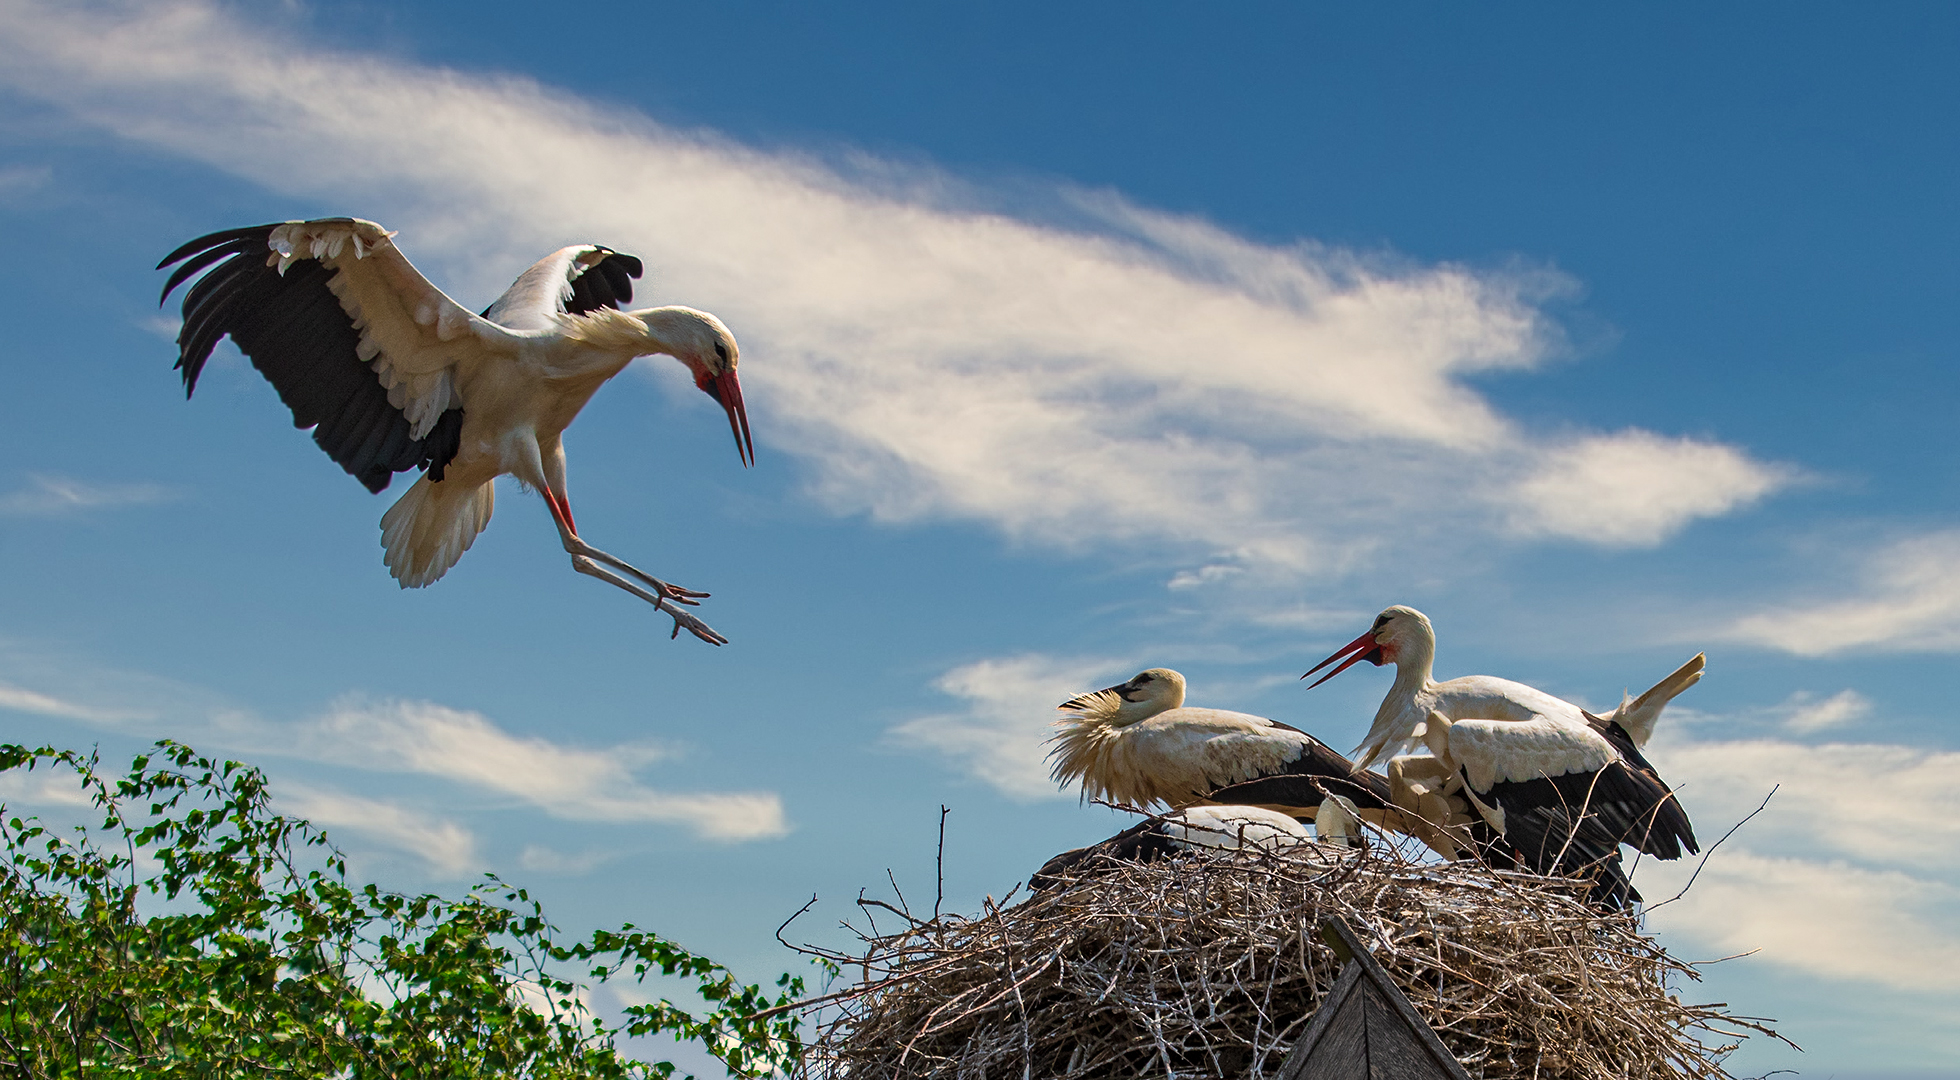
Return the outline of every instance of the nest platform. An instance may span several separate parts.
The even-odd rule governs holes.
[[[859,984],[832,996],[821,1012],[806,1074],[835,1080],[1007,1080],[1011,1078],[1273,1078],[1343,966],[1315,930],[1326,916],[1342,917],[1473,1078],[1563,1080],[1730,1077],[1721,1062],[1748,1034],[1778,1037],[1761,1019],[1731,1014],[1724,1003],[1686,1004],[1677,991],[1699,979],[1693,966],[1669,955],[1633,918],[1588,907],[1582,882],[1491,870],[1475,862],[1423,863],[1381,843],[1357,850],[1310,844],[1277,852],[1201,850],[1146,864],[1089,864],[1056,887],[1017,903],[989,904],[978,917],[911,918],[891,933],[860,931],[864,952],[844,958]]]

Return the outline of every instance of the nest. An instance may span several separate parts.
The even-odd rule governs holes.
[[[1627,915],[1603,913],[1584,904],[1584,883],[1489,869],[1475,862],[1422,863],[1379,843],[1358,851],[1311,844],[1277,852],[1201,850],[1147,864],[1101,862],[1018,904],[990,903],[978,918],[913,919],[894,932],[861,931],[863,954],[831,957],[857,969],[863,981],[827,999],[806,1066],[809,1076],[859,1080],[1100,1077],[1253,1078],[1274,1076],[1343,966],[1316,932],[1326,916],[1342,916],[1474,1078],[1728,1078],[1721,1062],[1751,1031],[1778,1038],[1760,1019],[1729,1014],[1724,1004],[1685,1005],[1669,986],[1697,980],[1693,967],[1670,956]]]

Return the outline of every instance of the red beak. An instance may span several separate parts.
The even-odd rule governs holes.
[[[1309,689],[1324,683],[1356,663],[1365,660],[1379,666],[1383,663],[1382,650],[1375,640],[1376,630],[1372,629],[1341,648],[1300,677],[1304,679],[1324,667],[1345,656],[1345,661],[1311,685]]]
[[[745,466],[753,466],[755,459],[743,398],[736,371],[731,369],[721,375],[697,380],[697,385],[723,407],[728,417],[738,450]]]

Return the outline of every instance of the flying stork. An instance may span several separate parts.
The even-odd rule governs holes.
[[[1356,818],[1413,835],[1448,855],[1457,845],[1440,837],[1435,828],[1397,807],[1388,779],[1362,769],[1306,732],[1266,718],[1233,711],[1183,706],[1187,684],[1180,672],[1154,667],[1116,685],[1071,699],[1060,706],[1051,753],[1053,779],[1064,785],[1080,780],[1082,796],[1143,809],[1159,803],[1174,809],[1218,803],[1259,806],[1315,821],[1317,833],[1326,838],[1344,840],[1358,833]]]
[[[544,497],[575,570],[620,587],[671,615],[675,626],[715,645],[727,640],[683,608],[709,595],[667,583],[585,542],[576,529],[569,504],[561,434],[596,390],[640,355],[667,354],[690,368],[697,386],[724,408],[745,466],[754,464],[753,446],[736,369],[740,353],[731,332],[712,314],[678,306],[622,311],[642,270],[640,260],[593,244],[564,247],[536,263],[480,315],[471,314],[423,277],[394,246],[392,233],[365,219],[333,218],[241,227],[193,239],[162,260],[157,269],[182,261],[164,286],[160,303],[190,277],[217,264],[185,293],[178,363],[188,399],[217,340],[227,333],[275,388],[300,428],[313,427],[316,444],[373,493],[384,490],[395,472],[422,469],[424,473],[381,519],[384,562],[403,588],[429,586],[453,566],[491,519],[495,477],[509,473]]]
[[[1253,806],[1195,806],[1149,819],[1099,843],[1055,855],[1030,877],[1029,886],[1037,892],[1064,882],[1063,875],[1092,869],[1099,859],[1147,863],[1177,852],[1201,849],[1254,849],[1268,851],[1309,843],[1312,839],[1305,827],[1288,814]]]
[[[1507,843],[1511,857],[1539,873],[1601,873],[1595,895],[1618,907],[1639,898],[1619,868],[1619,847],[1623,842],[1659,859],[1674,859],[1699,850],[1687,815],[1641,751],[1666,703],[1700,679],[1706,659],[1699,654],[1635,700],[1625,700],[1603,718],[1528,685],[1487,676],[1469,676],[1438,683],[1431,678],[1436,636],[1429,620],[1419,610],[1399,605],[1384,610],[1366,632],[1306,673],[1343,661],[1313,685],[1317,686],[1359,661],[1396,665],[1396,677],[1355,757],[1363,768],[1419,738],[1480,815]]]

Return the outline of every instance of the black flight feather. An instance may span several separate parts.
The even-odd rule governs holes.
[[[269,261],[272,223],[209,234],[182,245],[157,264],[159,269],[181,262],[168,279],[159,302],[199,272],[209,270],[185,292],[178,364],[188,398],[219,338],[229,336],[272,386],[292,413],[296,428],[312,428],[315,442],[349,474],[375,493],[387,488],[394,473],[422,467],[437,482],[460,448],[462,409],[446,410],[424,438],[414,439],[408,419],[391,403],[372,366],[358,357],[359,334],[327,284],[333,272],[314,259],[293,259],[283,277]]]

